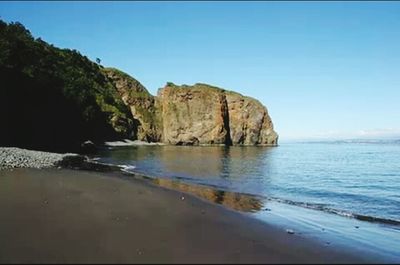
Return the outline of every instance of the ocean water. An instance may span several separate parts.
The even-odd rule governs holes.
[[[307,142],[282,143],[277,147],[237,147],[203,146],[199,147],[187,146],[137,146],[105,148],[96,159],[103,163],[123,165],[126,170],[162,179],[178,180],[185,183],[191,183],[213,188],[222,191],[253,195],[264,200],[277,202],[367,221],[400,225],[400,141],[353,141]],[[263,208],[253,203],[255,211]],[[245,203],[240,201],[240,207],[244,207]]]

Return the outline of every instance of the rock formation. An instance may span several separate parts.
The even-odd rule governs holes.
[[[169,83],[159,91],[157,96],[152,96],[140,82],[128,75],[114,68],[105,68],[98,63],[93,62],[75,50],[61,49],[47,43],[39,38],[35,39],[29,31],[20,23],[6,23],[0,19],[0,43],[2,47],[0,54],[0,78],[2,85],[0,92],[0,119],[3,125],[0,131],[0,145],[51,151],[75,151],[88,149],[89,145],[81,146],[85,141],[91,140],[95,144],[115,140],[128,139],[179,145],[219,144],[228,145],[277,145],[277,137],[270,118],[265,107],[257,100],[232,92],[205,84],[185,85],[179,86]]]
[[[6,23],[0,19],[0,78],[1,82],[0,95],[0,119],[1,123],[0,138],[0,146],[9,146],[46,151],[65,152],[78,152],[82,143],[87,140],[97,143],[134,137],[131,132],[135,131],[131,111],[121,99],[113,85],[108,80],[101,71],[102,67],[77,51],[68,49],[61,49],[47,43],[39,38],[34,38],[30,32],[20,23]]]
[[[143,141],[153,142],[157,142],[161,140],[161,132],[159,128],[159,116],[155,107],[155,99],[139,81],[128,75],[114,68],[104,68],[102,70],[106,77],[112,82],[123,101],[130,109],[134,120],[134,126],[135,128],[133,138]]]
[[[273,125],[266,108],[258,101],[252,98],[246,97],[240,94],[204,84],[199,83],[192,86],[177,86],[169,82],[165,87],[159,90],[157,99],[162,110],[163,132],[163,141],[170,144],[205,144],[248,145],[276,145],[278,136],[273,129]]]
[[[233,144],[253,145],[257,144],[276,145],[278,136],[274,130],[271,118],[269,117],[267,109],[258,100],[248,97],[242,96],[241,94],[233,92],[226,92],[226,98],[228,106],[229,118],[229,124],[231,139]]]
[[[230,145],[276,145],[278,136],[273,129],[273,125],[266,108],[258,101],[252,98],[216,87],[199,83],[192,86],[185,85],[179,86],[169,83],[158,91],[158,95],[154,97],[137,80],[118,70],[106,67],[103,72],[115,86],[125,104],[130,107],[137,128],[134,138],[146,141],[161,141],[168,144],[179,145],[219,144]]]
[[[157,100],[162,113],[163,129],[163,138],[164,143],[181,145],[184,144],[194,145],[201,144],[230,144],[228,112],[228,107],[225,95],[222,90],[212,88],[204,85],[198,84],[192,87],[184,86],[179,87],[170,83],[164,88],[159,90]]]

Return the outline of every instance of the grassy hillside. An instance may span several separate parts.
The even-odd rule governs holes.
[[[0,120],[1,124],[0,141],[0,146],[16,146],[48,150],[76,150],[82,141],[88,140],[99,141],[117,139],[131,136],[133,123],[131,114],[127,106],[123,103],[114,86],[101,71],[101,66],[93,62],[75,50],[57,48],[45,42],[39,38],[35,39],[27,29],[19,23],[12,23],[8,24],[0,20]]]

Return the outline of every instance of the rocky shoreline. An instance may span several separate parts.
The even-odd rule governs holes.
[[[6,169],[19,168],[36,168],[40,169],[45,168],[56,167],[60,165],[64,161],[79,157],[79,155],[70,153],[64,154],[45,152],[39,151],[35,151],[13,147],[0,147],[0,170]]]
[[[0,170],[8,170],[16,168],[34,168],[38,169],[51,168],[61,168],[96,171],[116,171],[120,169],[116,166],[106,165],[92,161],[86,156],[73,153],[66,153],[64,154],[40,151],[36,151],[13,147],[0,147]]]

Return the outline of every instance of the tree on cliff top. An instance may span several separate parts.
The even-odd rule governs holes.
[[[114,87],[102,73],[99,66],[75,50],[57,48],[45,42],[39,38],[35,39],[27,29],[20,23],[16,22],[8,24],[0,20],[0,73],[3,77],[2,82],[0,103],[2,107],[2,120],[20,119],[25,115],[30,115],[33,120],[48,119],[48,126],[42,129],[44,135],[48,135],[49,130],[53,132],[47,139],[37,139],[37,144],[32,143],[33,147],[39,148],[43,146],[50,147],[58,141],[77,143],[87,139],[97,140],[112,139],[122,137],[129,137],[129,128],[132,121],[130,112],[118,95]],[[26,128],[22,125],[11,127],[3,123],[7,129],[1,133],[8,134],[6,138],[0,140],[3,145],[17,145],[24,141],[17,131],[18,128],[22,129],[26,136],[30,131],[37,130],[36,126]],[[30,114],[40,105],[52,100],[59,100],[60,105],[54,104],[55,109],[47,111],[58,113],[60,117],[65,117],[70,113],[75,115],[74,120],[68,119],[69,126],[65,126],[62,121],[57,122],[55,115],[50,119],[49,113],[44,112],[36,113],[36,117]],[[21,105],[20,100],[27,95],[35,95],[36,102],[28,101]],[[64,129],[68,128],[79,132],[73,140]],[[33,84],[29,87],[28,79]]]

